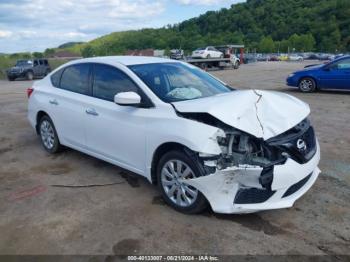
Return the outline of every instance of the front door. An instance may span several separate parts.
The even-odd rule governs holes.
[[[326,67],[326,70],[322,70],[322,72],[320,78],[321,87],[323,88],[332,89],[350,89],[350,58],[348,58],[333,63]]]
[[[94,64],[93,69],[93,96],[89,97],[90,105],[86,110],[86,131],[87,145],[90,151],[103,157],[108,160],[111,160],[120,166],[141,174],[145,172],[145,162],[146,140],[145,128],[147,116],[152,115],[152,109],[129,106],[121,106],[114,103],[114,97],[117,93],[124,92],[134,92],[139,93],[141,92],[134,82],[124,73],[115,67],[101,64]]]

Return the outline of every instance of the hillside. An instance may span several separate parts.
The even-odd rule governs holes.
[[[75,51],[80,50],[83,56],[120,54],[129,49],[138,49],[151,48],[160,49],[183,48],[188,51],[192,50],[200,46],[230,43],[243,43],[249,48],[255,48],[260,52],[287,52],[287,50],[306,51],[341,52],[350,51],[350,0],[248,0],[247,2],[233,5],[229,8],[218,11],[210,11],[200,16],[183,22],[179,24],[157,29],[145,29],[134,31],[117,32],[104,36],[82,45],[75,46]]]

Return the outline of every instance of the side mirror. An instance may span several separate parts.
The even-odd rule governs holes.
[[[140,104],[141,102],[141,98],[137,93],[133,92],[123,92],[116,94],[114,97],[114,102],[119,105],[124,106],[136,106]]]

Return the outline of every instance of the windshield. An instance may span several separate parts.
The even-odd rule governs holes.
[[[32,63],[32,61],[30,60],[19,60],[16,62],[16,66],[20,66],[31,65]]]
[[[205,72],[193,66],[187,65],[180,63],[156,63],[152,64],[133,65],[128,67],[164,102],[171,102],[182,101],[201,98],[229,92],[233,90]]]

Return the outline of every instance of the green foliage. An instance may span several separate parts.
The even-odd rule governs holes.
[[[309,51],[338,52],[350,51],[350,0],[247,0],[247,2],[233,5],[229,9],[224,8],[218,11],[210,11],[196,18],[190,19],[181,23],[157,29],[145,29],[133,31],[116,32],[99,38],[85,44],[74,45],[75,52],[79,52],[85,57],[104,55],[112,55],[123,54],[126,50],[151,48],[158,49],[164,49],[183,48],[187,53],[201,46],[228,44],[244,44],[249,48],[255,48],[259,52],[268,52]]]
[[[259,45],[259,52],[267,53],[271,53],[275,51],[275,44],[272,38],[270,36],[268,37],[263,37],[260,42]]]
[[[77,45],[82,44],[84,43],[82,42],[68,42],[63,44],[57,47],[60,49],[64,49],[71,48]]]
[[[9,54],[9,58],[16,59],[28,59],[32,58],[32,54],[28,52],[23,52],[25,53],[14,53],[10,55]]]
[[[44,52],[44,56],[46,57],[50,57],[51,56],[55,53],[55,49],[51,48],[47,48]]]
[[[32,55],[34,58],[43,58],[44,56],[44,54],[39,52],[33,52]]]

